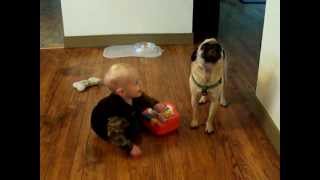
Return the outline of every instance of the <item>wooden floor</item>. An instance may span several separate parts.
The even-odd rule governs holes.
[[[260,53],[261,43],[263,28],[265,9],[265,4],[243,4],[238,0],[220,0],[220,17],[219,32],[218,39],[223,45],[229,55],[230,59],[234,60],[234,68],[241,69],[241,73],[236,73],[246,82],[246,86],[255,92],[258,72],[259,59]]]
[[[198,179],[219,180],[232,180],[236,179],[251,180],[275,180],[280,179],[280,164],[278,156],[257,122],[261,117],[256,105],[256,99],[245,78],[245,64],[241,64],[240,58],[230,59],[229,74],[229,81],[227,85],[227,97],[231,103],[229,108],[219,108],[215,122],[216,134],[206,135],[204,131],[204,122],[206,107],[202,107],[202,126],[194,131],[189,128],[191,113],[190,96],[188,83],[190,56],[193,46],[164,46],[165,51],[161,57],[154,59],[124,58],[117,60],[104,59],[102,55],[103,49],[99,48],[40,50],[41,78],[41,117],[40,132],[41,180],[92,180],[96,179],[103,180],[155,180],[159,179],[168,180],[177,180],[181,179],[190,180]],[[93,87],[81,93],[72,88],[72,83],[78,80],[85,79],[91,76],[101,77],[110,65],[117,62],[123,62],[130,63],[140,71],[144,88],[146,92],[162,101],[168,100],[176,104],[181,114],[182,122],[181,126],[177,132],[165,137],[155,137],[147,133],[143,135],[141,147],[143,151],[143,158],[136,160],[128,159],[120,150],[97,138],[90,129],[90,114],[94,106],[98,101],[109,93],[105,86]]]

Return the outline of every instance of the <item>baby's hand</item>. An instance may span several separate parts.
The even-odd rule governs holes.
[[[154,118],[151,119],[151,123],[154,127],[154,125],[159,125],[157,126],[161,125],[161,123],[158,119]]]
[[[163,111],[166,107],[166,105],[162,103],[159,103],[154,106],[154,110],[155,110],[159,113]]]
[[[158,117],[161,122],[166,122],[167,120],[167,118],[160,113],[159,112]]]
[[[133,147],[130,152],[130,156],[134,158],[136,158],[142,155],[142,152],[139,146],[135,145],[133,145]]]

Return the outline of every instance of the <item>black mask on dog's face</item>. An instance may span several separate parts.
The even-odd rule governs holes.
[[[217,62],[221,57],[222,48],[219,43],[208,42],[204,44],[201,47],[202,54],[201,55],[205,63],[211,63],[213,64]]]

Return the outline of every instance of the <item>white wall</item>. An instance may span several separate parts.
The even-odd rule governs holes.
[[[280,131],[280,0],[267,0],[266,8],[265,13],[264,28],[263,33],[261,51],[257,85],[256,94],[261,103],[262,103]]]
[[[62,12],[63,17],[64,35],[67,36],[77,36],[100,35],[124,34],[175,33],[192,33],[193,0],[61,0]]]

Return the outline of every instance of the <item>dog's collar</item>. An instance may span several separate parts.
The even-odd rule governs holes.
[[[193,75],[192,74],[192,79],[195,84],[200,88],[201,88],[201,91],[203,95],[207,95],[208,88],[209,89],[210,89],[214,88],[220,84],[221,84],[222,80],[221,77],[216,83],[209,85],[202,85],[198,83],[195,79]]]

